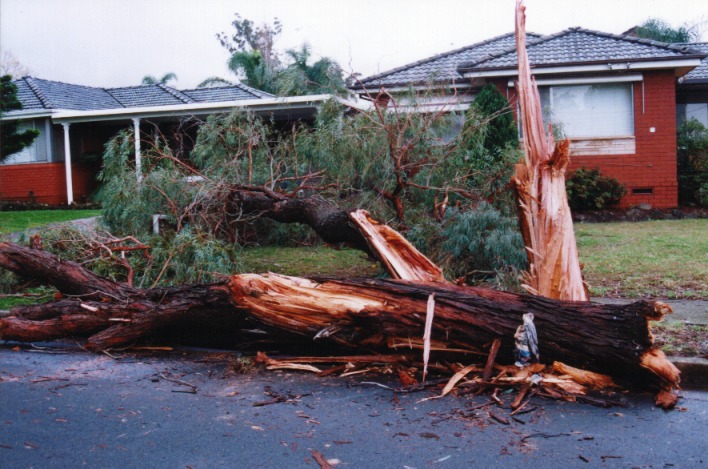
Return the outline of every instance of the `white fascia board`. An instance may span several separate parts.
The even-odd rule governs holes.
[[[244,108],[255,111],[273,111],[291,109],[313,108],[326,101],[335,97],[329,94],[321,94],[313,95],[230,101],[210,103],[194,103],[175,105],[140,107],[87,111],[67,111],[59,112],[53,115],[53,121],[70,123],[115,120],[124,120],[134,118],[147,118],[205,114],[228,112],[240,108]]]
[[[405,114],[413,114],[420,113],[418,114],[433,113],[448,112],[467,111],[470,107],[470,102],[465,104],[453,104],[449,105],[441,104],[434,104],[418,106],[407,106],[403,105],[395,107],[388,107],[386,111],[397,112]]]
[[[0,120],[6,121],[15,120],[21,120],[39,118],[46,117],[50,117],[54,114],[52,110],[42,109],[29,109],[25,110],[18,110],[10,111],[4,114]]]
[[[378,88],[364,89],[359,89],[354,92],[359,96],[377,95],[383,87],[386,92],[393,93],[401,93],[411,91],[424,91],[444,89],[453,89],[458,90],[471,88],[471,84],[458,83],[460,84],[439,83],[441,84],[421,85],[407,87],[401,86],[393,87],[379,86]]]
[[[695,67],[700,65],[700,59],[681,59],[677,60],[628,62],[609,62],[605,64],[561,66],[542,66],[532,67],[531,71],[533,75],[568,73],[577,73],[598,72],[639,70],[656,69],[673,69],[685,67]],[[466,78],[479,78],[517,76],[517,69],[504,69],[502,70],[488,70],[467,72],[462,75]]]
[[[541,86],[560,85],[564,85],[609,83],[632,82],[643,81],[643,74],[632,74],[628,75],[607,76],[595,77],[556,78],[550,78],[546,79],[542,78],[535,80],[537,85]],[[515,81],[509,79],[507,86],[510,87],[515,87]]]

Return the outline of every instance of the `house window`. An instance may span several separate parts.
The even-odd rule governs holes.
[[[20,121],[16,132],[21,133],[30,129],[37,129],[40,133],[35,139],[33,143],[28,147],[17,153],[13,154],[2,163],[7,165],[27,163],[44,162],[48,161],[46,129],[43,121],[32,120],[28,121]]]
[[[634,136],[633,104],[631,83],[613,83],[564,86],[553,86],[540,88],[539,92],[546,121],[558,125],[564,136],[571,138],[594,138],[630,136]]]

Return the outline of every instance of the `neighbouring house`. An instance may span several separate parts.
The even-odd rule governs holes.
[[[185,90],[178,90],[162,84],[114,88],[101,88],[64,83],[29,77],[14,81],[23,109],[6,113],[2,120],[20,120],[20,129],[33,128],[41,132],[32,146],[12,156],[0,166],[0,200],[60,204],[86,200],[97,187],[96,176],[100,168],[104,144],[121,129],[131,128],[135,134],[137,143],[135,151],[136,167],[140,167],[140,143],[158,134],[168,140],[177,153],[186,155],[191,149],[198,124],[210,114],[230,112],[235,109],[246,109],[273,120],[278,125],[286,126],[294,122],[313,120],[320,105],[333,96],[319,95],[291,97],[278,97],[243,85]]]
[[[677,46],[690,48],[701,52],[707,55],[707,57],[702,60],[700,65],[679,79],[676,91],[677,97],[677,124],[679,125],[684,121],[693,118],[701,122],[704,126],[708,127],[708,42],[703,43],[675,44]]]
[[[678,189],[676,170],[676,134],[677,80],[699,66],[706,53],[689,45],[671,45],[635,37],[621,36],[579,28],[571,28],[550,36],[527,35],[529,58],[538,86],[547,121],[556,125],[571,141],[571,171],[582,167],[599,168],[603,174],[616,178],[627,186],[628,193],[620,203],[624,206],[646,204],[659,208],[677,207]],[[363,98],[382,103],[396,93],[411,88],[422,91],[431,87],[443,90],[434,103],[439,106],[447,103],[454,109],[464,109],[483,85],[493,83],[508,97],[515,113],[517,60],[513,34],[508,34],[363,79],[353,90]]]

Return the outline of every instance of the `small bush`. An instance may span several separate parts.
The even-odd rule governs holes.
[[[677,130],[678,164],[679,202],[683,204],[697,204],[708,207],[708,129],[696,119],[692,118],[682,123]]]
[[[417,224],[408,232],[408,237],[419,249],[432,257],[434,261],[444,269],[448,277],[455,278],[464,277],[468,283],[490,282],[501,288],[512,288],[518,285],[518,273],[527,267],[527,259],[525,254],[523,241],[515,218],[505,215],[486,202],[482,202],[476,208],[464,211],[453,209],[449,209],[442,224],[432,221]]]
[[[568,197],[568,201],[571,209],[580,211],[585,210],[598,210],[617,205],[626,194],[626,187],[614,178],[603,176],[598,168],[593,169],[581,168],[574,173],[566,182],[566,186]]]

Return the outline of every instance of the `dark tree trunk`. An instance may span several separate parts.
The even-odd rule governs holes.
[[[88,336],[86,346],[96,351],[127,345],[188,321],[218,321],[230,316],[244,327],[280,332],[299,339],[304,345],[320,340],[357,349],[387,351],[394,344],[419,343],[423,333],[428,298],[434,294],[435,310],[432,339],[440,346],[480,353],[496,338],[501,338],[499,361],[512,362],[513,336],[525,313],[534,312],[542,362],[562,361],[574,366],[612,375],[617,381],[650,388],[676,386],[679,373],[653,348],[647,320],[660,318],[661,303],[639,302],[624,306],[562,301],[437,282],[433,283],[387,280],[312,280],[274,275],[237,274],[224,283],[141,290],[128,289],[92,274],[79,265],[48,254],[7,243],[0,243],[0,266],[27,276],[35,276],[35,271],[68,291],[79,292],[87,296],[12,309],[11,316],[0,319],[0,338],[7,340],[34,341],[54,339],[65,336]],[[43,265],[50,265],[62,273],[60,277],[47,273]],[[42,262],[29,262],[34,257]]]

